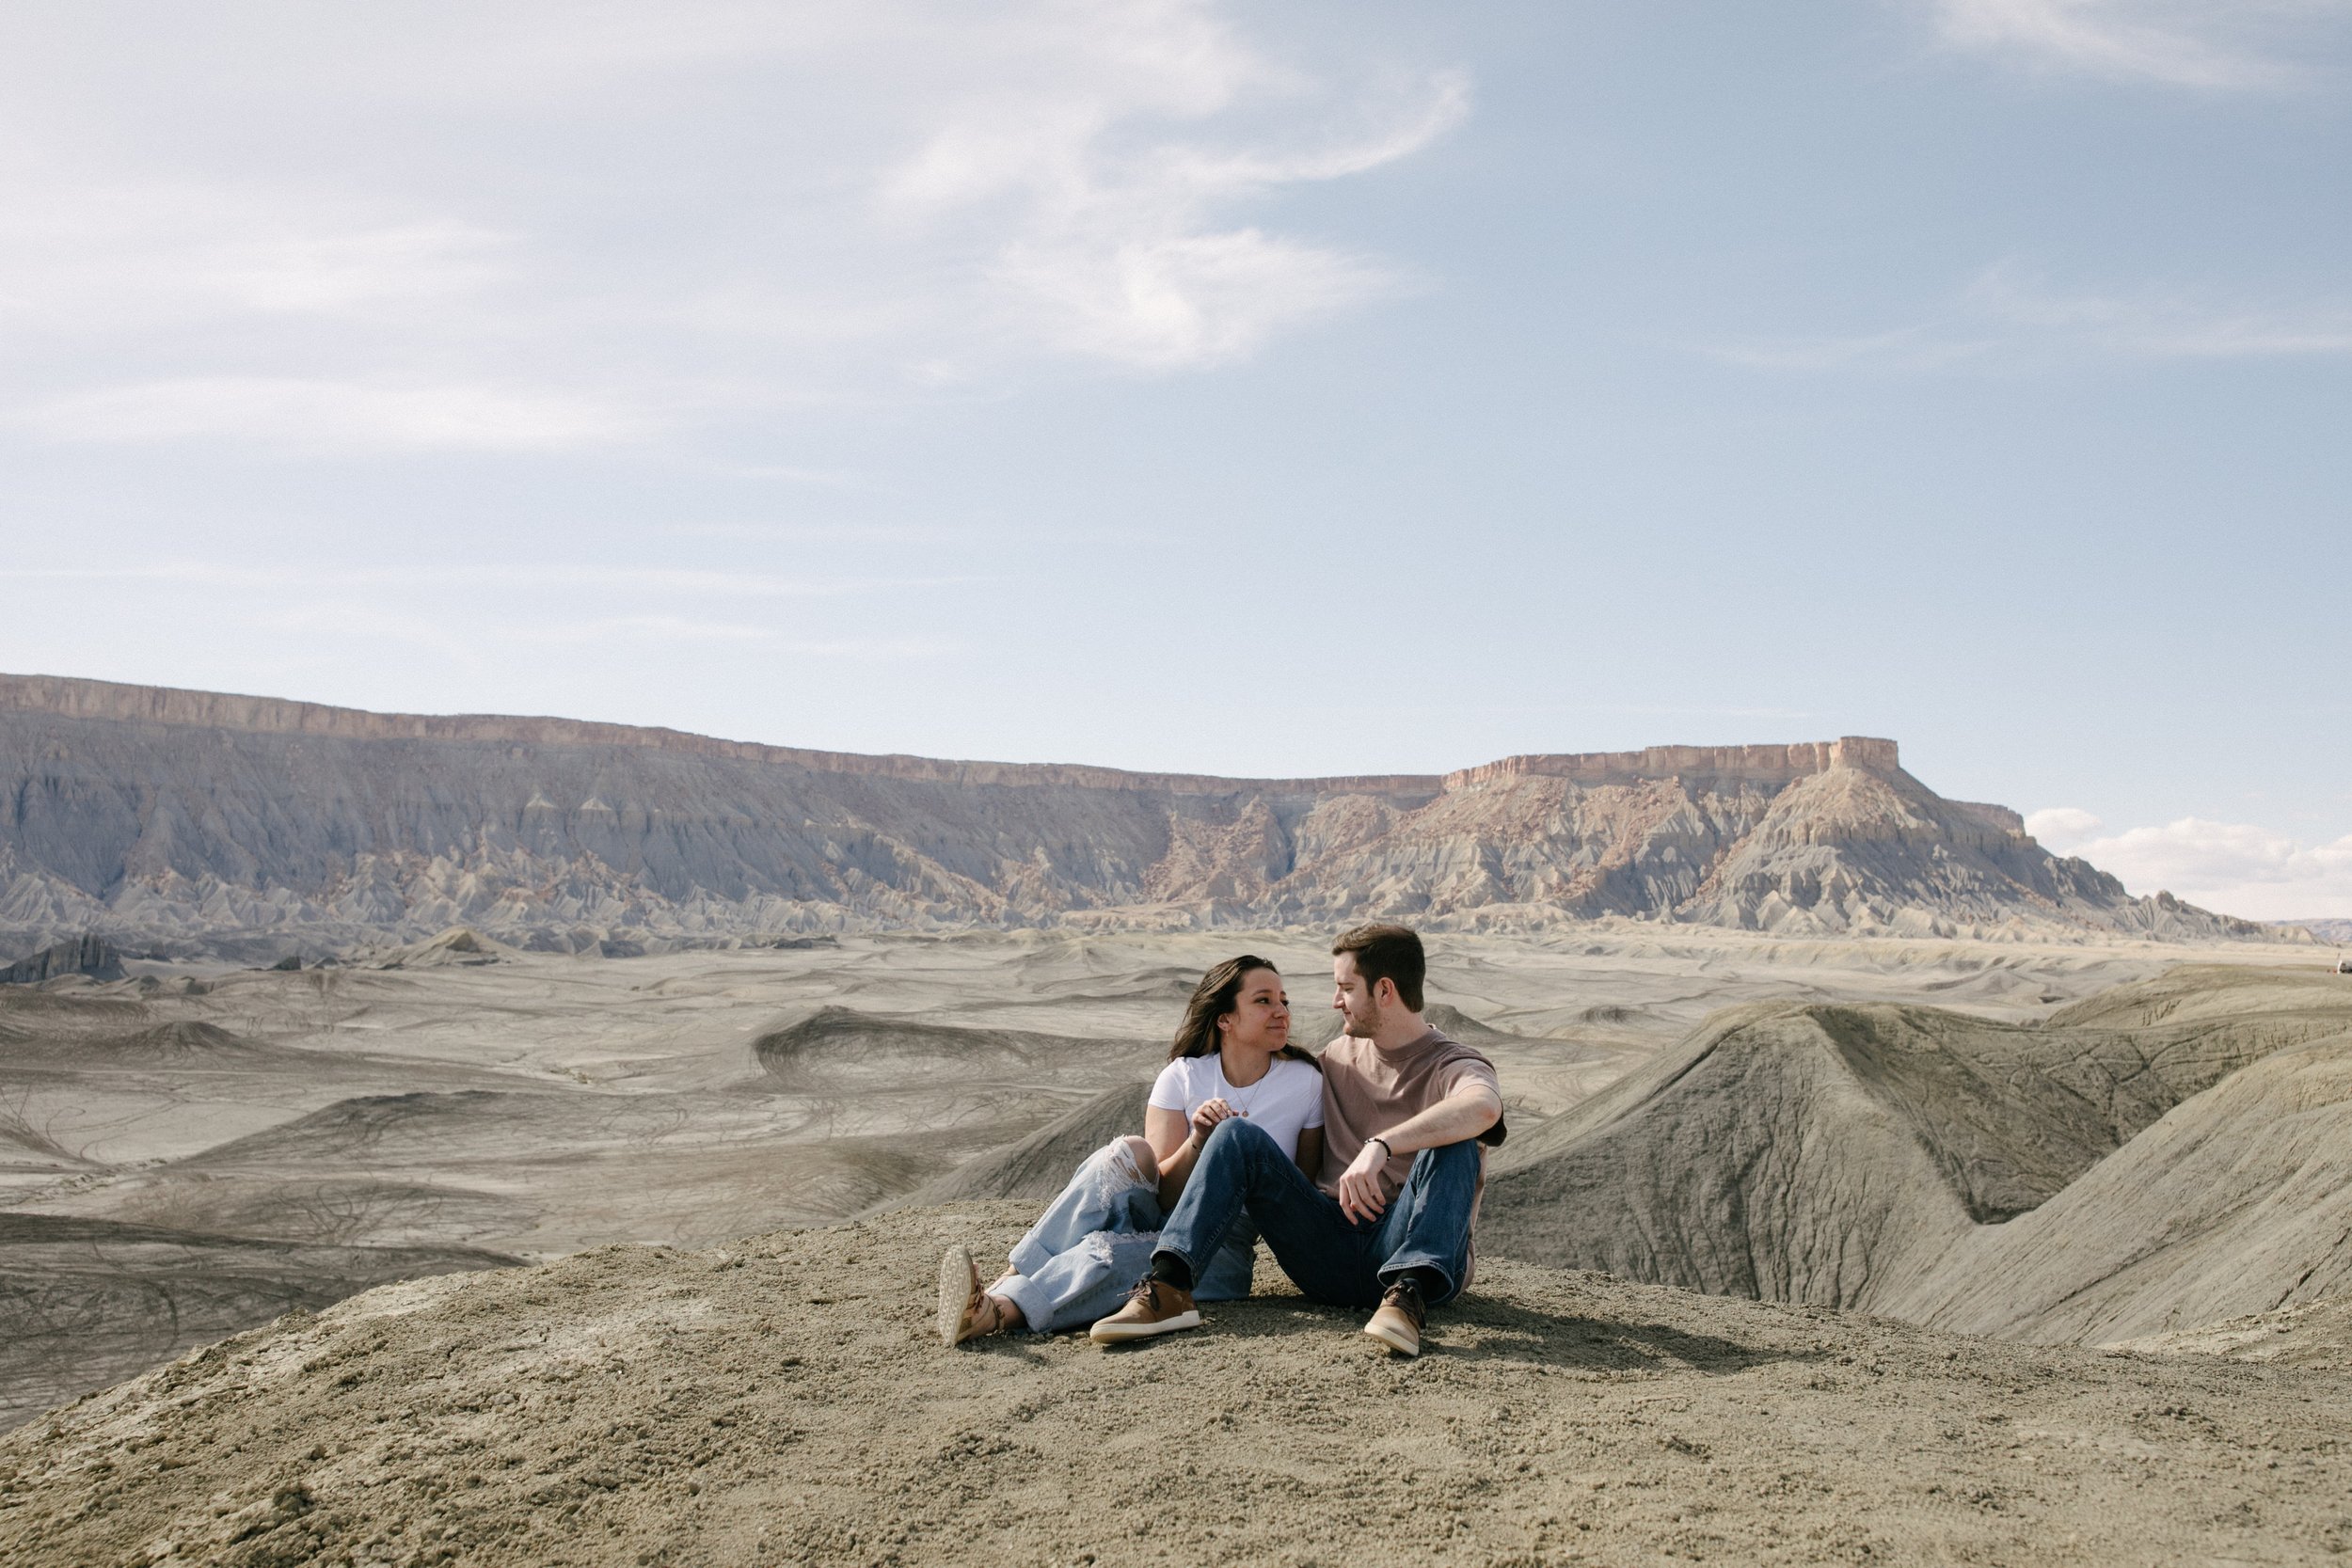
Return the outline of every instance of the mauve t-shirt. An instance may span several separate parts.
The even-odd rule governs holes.
[[[1336,1197],[1339,1180],[1369,1141],[1470,1083],[1482,1084],[1502,1098],[1496,1069],[1482,1053],[1431,1028],[1416,1040],[1391,1051],[1383,1051],[1369,1040],[1343,1034],[1321,1053],[1325,1142],[1319,1187]],[[1382,1172],[1383,1196],[1391,1201],[1411,1170],[1412,1154],[1391,1154]],[[1487,1145],[1501,1145],[1506,1133],[1501,1118],[1479,1140]]]

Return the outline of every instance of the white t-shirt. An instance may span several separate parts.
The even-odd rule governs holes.
[[[1187,1117],[1209,1100],[1221,1099],[1274,1139],[1285,1155],[1295,1159],[1300,1132],[1323,1126],[1323,1085],[1320,1072],[1307,1062],[1278,1056],[1270,1063],[1268,1071],[1254,1084],[1238,1089],[1224,1078],[1220,1053],[1211,1052],[1203,1055],[1172,1059],[1157,1077],[1148,1100],[1152,1106],[1181,1112]]]

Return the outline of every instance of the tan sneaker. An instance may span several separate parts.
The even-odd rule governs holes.
[[[980,1332],[986,1303],[976,1264],[966,1246],[952,1246],[942,1259],[940,1267],[937,1325],[942,1343],[951,1348]]]
[[[1089,1336],[1096,1343],[1108,1344],[1139,1339],[1199,1326],[1201,1321],[1191,1293],[1148,1275],[1136,1284],[1125,1304],[1116,1312],[1093,1323]]]
[[[1418,1282],[1406,1277],[1390,1288],[1362,1332],[1387,1345],[1392,1355],[1417,1356],[1421,1352],[1422,1337],[1426,1319],[1426,1309]]]

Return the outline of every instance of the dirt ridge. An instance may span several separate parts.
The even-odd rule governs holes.
[[[1119,1353],[1073,1338],[1008,1339],[950,1353],[930,1337],[930,1274],[947,1241],[1002,1250],[1026,1205],[920,1210],[700,1252],[614,1247],[548,1265],[385,1289],[241,1336],[0,1439],[0,1558],[34,1564],[469,1563],[492,1568],[580,1564],[1361,1562],[1650,1564],[1669,1558],[1763,1564],[1993,1561],[2010,1565],[2335,1561],[2352,1544],[2352,1377],[2286,1367],[2001,1345],[1823,1310],[1723,1300],[1500,1261],[1435,1326],[1433,1351],[1417,1363],[1388,1360],[1345,1314],[1275,1293],[1214,1309],[1203,1331]]]

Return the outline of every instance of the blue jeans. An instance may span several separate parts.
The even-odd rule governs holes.
[[[1030,1331],[1043,1333],[1084,1326],[1116,1310],[1136,1280],[1147,1273],[1164,1216],[1157,1196],[1157,1171],[1145,1172],[1122,1138],[1089,1155],[1039,1221],[1014,1246],[1009,1257],[1015,1272],[988,1289],[1019,1307]],[[1196,1299],[1216,1301],[1246,1298],[1251,1291],[1255,1239],[1245,1224],[1213,1249],[1208,1268],[1196,1270]]]
[[[1338,1201],[1314,1185],[1263,1132],[1240,1117],[1218,1123],[1207,1140],[1178,1202],[1162,1228],[1154,1254],[1174,1254],[1190,1267],[1197,1282],[1206,1280],[1201,1260],[1214,1259],[1231,1231],[1253,1223],[1286,1273],[1308,1298],[1329,1305],[1370,1307],[1407,1270],[1428,1269],[1443,1278],[1444,1289],[1427,1297],[1433,1306],[1457,1296],[1468,1274],[1470,1227],[1481,1171],[1480,1147],[1471,1139],[1417,1152],[1406,1182],[1376,1220],[1349,1220]]]

